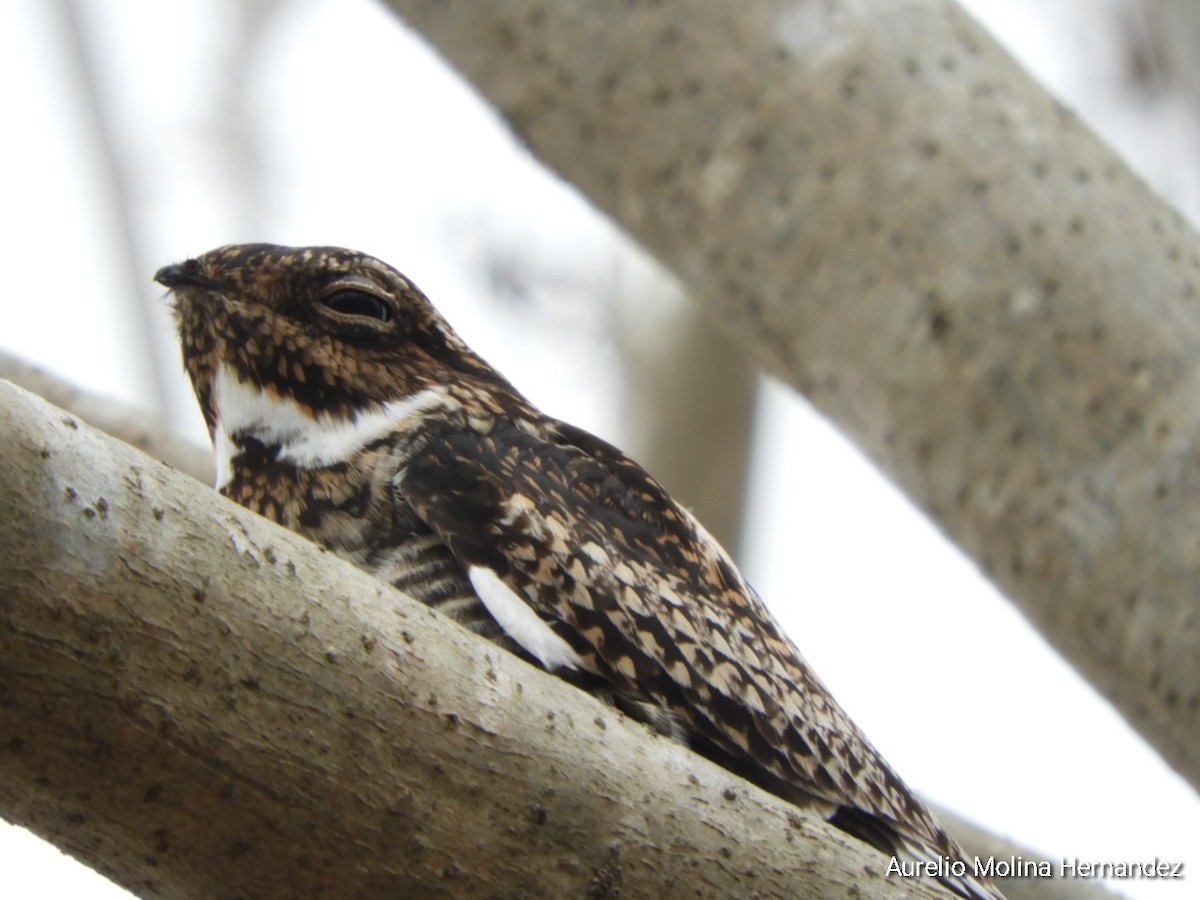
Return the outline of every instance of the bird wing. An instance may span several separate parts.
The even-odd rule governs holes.
[[[481,598],[509,633],[548,668],[581,668],[598,674],[626,694],[674,711],[696,733],[738,763],[737,770],[784,796],[863,818],[862,826],[844,827],[889,853],[888,837],[916,843],[939,855],[957,848],[831,697],[718,544],[649,474],[617,449],[582,430],[549,419],[536,425],[506,421],[484,432],[444,421],[431,427],[397,478],[396,489],[466,568]]]

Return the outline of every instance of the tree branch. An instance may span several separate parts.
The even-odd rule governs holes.
[[[1196,313],[1200,239],[1064,109],[1052,101],[951,0],[839,0],[807,4],[762,0],[734,4],[388,0],[494,101],[537,154],[583,190],[680,276],[697,298],[738,331],[759,362],[789,380],[837,423],[996,581],[1043,633],[1195,787],[1200,788],[1200,620],[1193,614],[1200,569],[1194,540],[1200,481],[1192,476],[1194,448],[1200,440],[1200,321]]]
[[[425,896],[440,892],[520,897],[609,896],[813,896],[943,896],[935,886],[884,879],[885,858],[546,674],[537,671],[328,554],[18,389],[0,382],[0,733],[0,807],[7,818],[40,834],[138,894],[168,897]]]
[[[0,350],[0,379],[7,380],[80,417],[103,432],[129,444],[206,484],[214,483],[212,451],[204,450],[165,429],[158,419],[118,401],[102,397],[64,381],[33,365],[18,359]]]

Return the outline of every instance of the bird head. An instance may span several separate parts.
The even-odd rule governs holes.
[[[172,292],[185,366],[212,435],[220,418],[220,378],[235,379],[240,389],[255,390],[275,400],[289,401],[313,419],[347,420],[411,398],[432,387],[472,382],[485,388],[490,384],[511,391],[507,383],[467,347],[416,286],[394,268],[366,254],[333,247],[296,248],[265,244],[229,245],[160,269],[153,277]]]

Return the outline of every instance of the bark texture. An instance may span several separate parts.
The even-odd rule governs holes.
[[[144,897],[644,897],[683,896],[828,897],[943,896],[934,886],[884,879],[885,858],[488,644],[326,553],[20,390],[0,382],[0,771],[0,811]]]
[[[102,397],[64,381],[35,366],[0,351],[0,378],[9,381],[78,416],[98,429],[131,445],[206,484],[214,483],[214,464],[211,450],[204,450],[170,432],[158,419],[118,401]]]
[[[432,0],[388,0],[496,104],[536,153],[616,218],[747,342],[757,360],[795,385],[848,433],[993,578],[1045,635],[1193,785],[1200,787],[1200,554],[1197,547],[1200,324],[1197,307],[1200,240],[1068,112],[1050,99],[950,0],[860,0],[638,3]]]

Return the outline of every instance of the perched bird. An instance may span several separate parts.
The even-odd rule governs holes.
[[[788,801],[823,814],[830,822],[888,855],[937,863],[966,858],[843,712],[715,540],[648,473],[614,447],[579,429],[544,415],[466,345],[409,279],[375,258],[345,249],[254,244],[225,247],[159,270],[154,278],[173,293],[184,361],[214,444],[221,493],[314,541],[532,662],[602,697],[620,709]],[[946,871],[938,879],[964,897],[1000,897],[993,887],[973,879],[969,863],[965,876]]]

